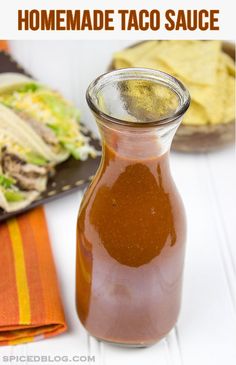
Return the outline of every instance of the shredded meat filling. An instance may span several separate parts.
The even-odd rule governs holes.
[[[45,125],[35,120],[27,115],[23,112],[18,111],[15,113],[31,126],[38,135],[48,144],[53,145],[51,146],[56,146],[58,145],[58,141],[57,138],[51,129]]]
[[[3,149],[1,159],[1,164],[3,172],[15,179],[18,186],[24,190],[30,191],[31,190],[43,191],[46,186],[47,178],[49,171],[47,167],[34,165],[27,162],[23,160],[18,156]]]

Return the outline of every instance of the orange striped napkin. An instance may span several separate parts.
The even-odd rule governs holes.
[[[8,45],[6,41],[2,40],[0,40],[0,50],[6,50],[7,52],[8,48]]]
[[[55,268],[51,251],[45,217],[43,208],[39,207],[29,212],[9,220],[5,223],[0,224],[0,345],[9,345],[33,341],[53,336],[66,331],[66,324],[60,298]]]
[[[0,345],[9,345],[29,342],[57,335],[63,332],[67,329],[59,293],[55,268],[51,250],[46,221],[43,208],[39,207],[27,213],[0,224]],[[0,48],[7,50],[6,43],[0,41]]]

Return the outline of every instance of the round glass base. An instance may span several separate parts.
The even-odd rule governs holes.
[[[155,344],[157,342],[149,343],[139,342],[135,343],[119,342],[111,341],[101,338],[95,337],[97,336],[91,336],[93,337],[98,341],[117,346],[117,347],[134,348],[144,348],[149,347]]]

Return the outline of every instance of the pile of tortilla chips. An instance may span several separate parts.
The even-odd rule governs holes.
[[[228,55],[222,51],[222,45],[221,41],[147,41],[136,46],[114,54],[113,63],[114,68],[137,67],[142,67],[156,69],[169,73],[182,81],[189,90],[192,100],[191,105],[182,122],[187,125],[200,125],[226,123],[233,121],[235,118],[235,65],[233,59]]]

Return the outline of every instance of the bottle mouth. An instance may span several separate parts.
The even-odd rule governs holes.
[[[190,96],[188,91],[182,83],[174,77],[161,71],[144,68],[127,68],[109,72],[102,75],[95,79],[89,86],[86,93],[86,99],[89,106],[99,120],[110,123],[132,127],[162,126],[173,122],[181,118],[187,110],[190,104]]]

